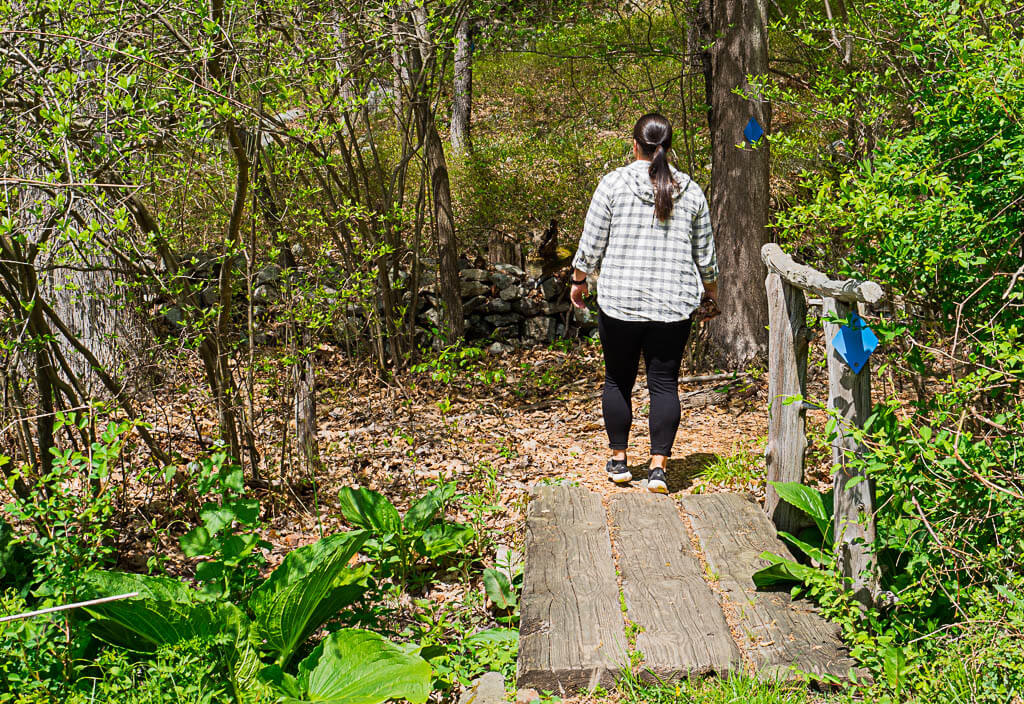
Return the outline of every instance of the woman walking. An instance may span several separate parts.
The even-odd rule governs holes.
[[[601,267],[598,291],[599,331],[606,367],[602,406],[611,455],[606,468],[610,480],[625,484],[633,479],[625,457],[632,420],[631,392],[636,379],[641,353],[645,361],[650,399],[649,419],[651,454],[647,490],[667,494],[665,469],[679,424],[678,373],[693,314],[702,304],[717,314],[717,261],[706,198],[697,183],[667,162],[673,133],[668,120],[656,112],[640,117],[633,130],[634,162],[603,176],[593,196],[573,264],[571,301],[582,309],[588,274]]]

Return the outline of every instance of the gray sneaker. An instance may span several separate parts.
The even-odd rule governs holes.
[[[647,482],[647,490],[653,493],[667,494],[668,490],[665,472],[660,468],[655,468],[650,470]]]
[[[606,468],[608,474],[609,480],[617,484],[623,484],[632,481],[632,475],[625,460],[616,460],[612,459],[608,461]]]

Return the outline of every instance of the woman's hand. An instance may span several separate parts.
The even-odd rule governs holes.
[[[584,309],[586,305],[583,300],[583,297],[586,293],[588,289],[588,284],[586,282],[579,284],[571,284],[570,299],[573,305],[577,308]]]
[[[575,307],[581,309],[587,307],[582,298],[588,292],[587,273],[579,269],[574,267],[570,273],[570,300]]]
[[[694,316],[695,321],[708,321],[720,315],[721,311],[718,305],[717,300],[718,289],[717,282],[703,282],[705,290],[699,306]]]

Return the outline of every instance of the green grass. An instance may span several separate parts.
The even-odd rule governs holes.
[[[641,681],[636,675],[629,675],[619,680],[618,687],[622,696],[620,701],[629,704],[816,704],[824,702],[839,701],[843,698],[828,697],[818,692],[812,692],[804,682],[764,682],[739,673],[723,678],[712,677],[682,681],[678,683],[651,684]]]
[[[734,488],[748,488],[752,485],[763,483],[765,476],[765,470],[763,457],[760,453],[747,449],[743,449],[729,456],[720,456],[703,468],[699,476],[704,482]]]

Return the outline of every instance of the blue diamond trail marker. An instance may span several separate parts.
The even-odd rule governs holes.
[[[755,117],[751,117],[743,131],[745,139],[753,146],[764,136],[764,130]]]
[[[833,347],[843,360],[855,373],[859,373],[878,344],[877,337],[860,316],[855,313],[851,316],[849,324],[840,326],[839,330],[832,340]]]

